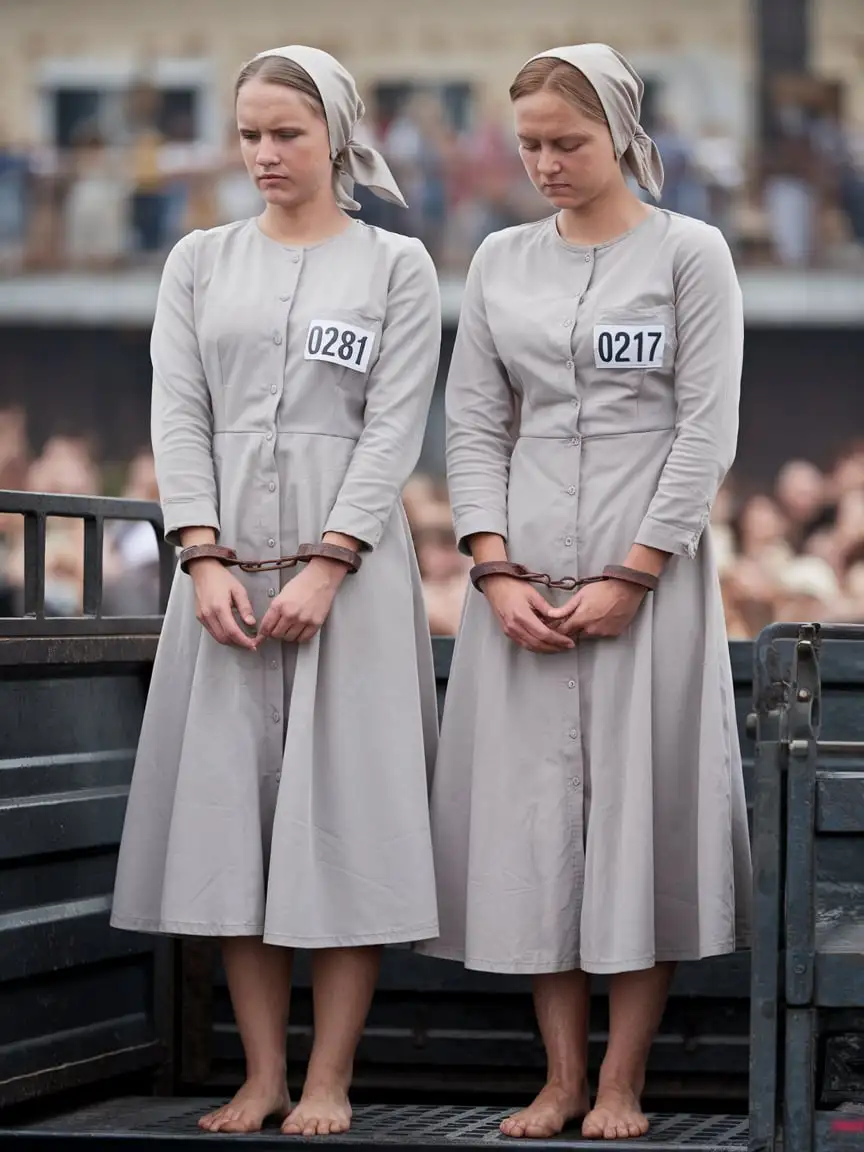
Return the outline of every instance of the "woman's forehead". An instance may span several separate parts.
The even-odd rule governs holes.
[[[237,97],[237,122],[249,122],[255,126],[274,128],[288,121],[298,124],[304,124],[316,117],[308,99],[300,92],[285,85],[253,78],[241,87]]]
[[[514,121],[517,134],[536,139],[556,139],[571,135],[593,136],[604,130],[606,126],[585,114],[571,102],[554,92],[543,90],[518,99],[514,104]]]

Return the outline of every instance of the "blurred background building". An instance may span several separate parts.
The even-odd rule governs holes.
[[[512,134],[506,88],[528,55],[558,44],[601,39],[627,54],[647,81],[643,121],[661,148],[668,176],[662,205],[721,227],[735,255],[745,296],[747,338],[739,457],[714,513],[731,635],[746,637],[774,618],[864,619],[864,0],[606,0],[591,6],[567,0],[363,0],[243,0],[0,0],[0,487],[32,490],[157,496],[149,450],[149,330],[164,253],[183,233],[254,215],[261,206],[240,162],[232,116],[232,83],[241,63],[263,48],[291,42],[311,43],[335,53],[357,77],[369,110],[363,130],[387,155],[411,206],[407,213],[364,196],[363,219],[423,238],[440,269],[445,327],[441,372],[421,464],[405,495],[426,582],[433,631],[446,634],[456,627],[465,583],[465,563],[455,552],[444,486],[442,394],[466,266],[486,233],[548,212],[521,169]],[[108,607],[115,611],[156,609],[151,530],[118,525],[105,551]],[[49,591],[55,611],[78,611],[81,579],[80,532],[58,522],[50,532]],[[15,611],[22,574],[21,526],[13,518],[0,526],[0,611]]]

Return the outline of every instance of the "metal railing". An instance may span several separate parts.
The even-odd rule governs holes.
[[[176,561],[175,550],[164,541],[161,509],[157,503],[117,498],[80,496],[0,490],[0,514],[22,514],[24,522],[24,561],[23,614],[15,617],[0,617],[0,637],[104,636],[136,633],[159,634]],[[150,616],[103,616],[103,558],[106,520],[146,522],[153,527],[159,550],[159,614]],[[46,522],[49,517],[83,520],[83,596],[82,613],[75,616],[46,615]]]

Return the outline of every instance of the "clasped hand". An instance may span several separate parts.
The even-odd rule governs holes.
[[[645,588],[618,580],[610,580],[587,585],[579,589],[559,608],[553,607],[540,592],[529,584],[506,575],[494,575],[483,579],[483,590],[506,636],[527,650],[542,653],[559,652],[574,648],[574,636],[601,638],[617,637],[622,634],[632,622],[645,595]]]
[[[273,599],[256,630],[256,619],[246,590],[242,583],[217,560],[203,559],[193,562],[191,569],[196,595],[196,617],[218,643],[256,650],[266,638],[291,643],[306,643],[321,629],[329,614],[336,593],[348,570],[342,563],[315,557]],[[235,617],[235,612],[246,626],[253,634],[246,634]]]

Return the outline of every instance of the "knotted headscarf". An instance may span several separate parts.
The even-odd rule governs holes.
[[[291,61],[306,71],[316,85],[322,100],[329,134],[331,159],[336,167],[335,191],[337,202],[342,209],[357,210],[361,205],[352,197],[355,182],[367,187],[380,198],[403,207],[407,205],[385,160],[375,149],[361,144],[353,139],[353,130],[366,111],[353,77],[335,58],[322,50],[302,45],[291,45],[264,51],[254,56],[255,60],[270,56],[279,56]]]
[[[635,70],[621,54],[605,44],[591,43],[557,48],[539,54],[531,59],[550,57],[566,62],[581,71],[596,92],[607,118],[617,159],[628,167],[641,187],[658,202],[661,196],[664,176],[662,160],[654,142],[645,132],[639,122],[644,83]]]

